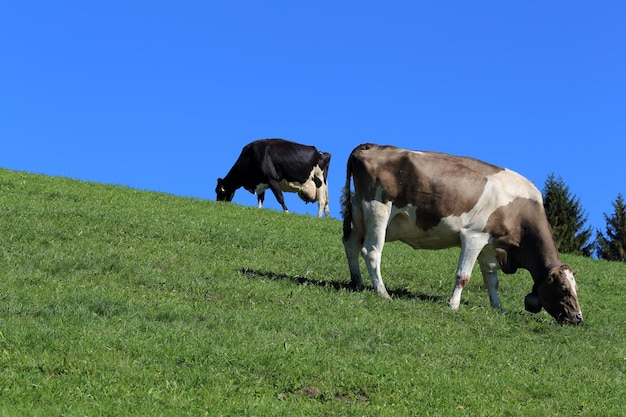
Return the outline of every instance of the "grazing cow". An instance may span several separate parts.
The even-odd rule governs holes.
[[[264,139],[255,141],[245,146],[236,162],[226,176],[217,180],[216,192],[218,201],[232,201],[236,190],[243,187],[250,192],[256,194],[258,199],[258,207],[262,208],[266,189],[270,189],[273,193],[285,212],[288,212],[282,192],[297,192],[300,198],[307,203],[318,201],[318,217],[321,217],[323,211],[329,218],[327,177],[331,155],[325,152],[320,152],[313,146],[308,146],[281,139]]]
[[[525,297],[525,308],[536,314],[542,307],[560,323],[578,324],[582,321],[573,269],[560,261],[554,238],[543,207],[542,195],[532,183],[517,173],[471,158],[454,156],[441,153],[410,151],[390,146],[363,144],[354,149],[348,159],[346,184],[343,193],[343,241],[351,275],[351,285],[360,291],[362,283],[358,257],[360,252],[364,259],[375,290],[383,297],[390,298],[382,280],[380,267],[382,251],[385,241],[401,241],[417,249],[436,249],[460,247],[461,251],[456,274],[456,282],[448,305],[455,310],[459,307],[462,290],[468,282],[474,263],[478,260],[492,306],[501,309],[501,304],[497,294],[498,280],[497,269],[510,274],[521,268],[528,269],[534,281],[532,292]],[[354,184],[354,193],[350,192],[351,177]]]

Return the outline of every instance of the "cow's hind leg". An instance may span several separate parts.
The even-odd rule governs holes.
[[[488,241],[489,235],[485,233],[468,230],[464,230],[460,232],[461,244],[461,252],[457,269],[455,286],[448,304],[451,309],[458,309],[460,303],[462,291],[469,281],[473,267],[480,253]]]
[[[357,291],[362,291],[363,287],[361,272],[360,273],[359,259],[360,245],[361,247],[360,236],[353,229],[348,237],[344,236],[343,242],[346,255],[350,272],[351,281],[350,286]]]
[[[382,252],[384,245],[387,225],[391,211],[391,202],[384,204],[381,202],[374,200],[372,202],[363,202],[363,209],[364,223],[366,228],[364,240],[361,252],[366,264],[375,291],[383,297],[389,299],[391,298],[388,293],[383,282],[381,272],[381,264]]]
[[[324,189],[325,201],[323,207],[323,208],[326,218],[330,218],[329,203],[329,197],[328,188],[328,184],[325,183],[324,185]]]
[[[491,306],[500,310],[503,311],[497,292],[499,279],[497,272],[499,268],[495,253],[490,247],[486,247],[481,253],[478,258],[479,263],[483,277],[484,282],[487,288]]]
[[[331,216],[330,215],[328,205],[328,188],[326,183],[322,183],[322,185],[317,189],[316,194],[316,199],[318,203],[318,212],[317,216],[320,217],[325,213],[327,218]]]
[[[343,242],[351,277],[351,286],[354,290],[361,291],[363,288],[362,278],[360,270],[359,261],[360,252],[363,236],[363,218],[360,203],[356,197],[351,195],[349,191],[344,190],[345,196],[343,197],[346,201],[342,201],[343,207]]]

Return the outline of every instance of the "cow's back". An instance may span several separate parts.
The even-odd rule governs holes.
[[[402,207],[409,205],[434,213],[439,213],[444,217],[451,214],[460,214],[473,208],[484,190],[488,175],[502,171],[502,168],[467,157],[462,157],[433,152],[410,151],[390,146],[382,146],[365,144],[355,149],[351,155],[349,163],[353,173],[355,188],[360,197],[366,200],[374,199],[378,192],[382,202],[392,201],[395,206]]]

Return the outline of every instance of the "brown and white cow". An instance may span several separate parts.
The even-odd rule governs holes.
[[[501,269],[504,273],[513,273],[519,268],[528,269],[534,281],[532,292],[525,297],[525,308],[534,313],[539,312],[542,307],[560,323],[578,324],[582,321],[573,269],[560,261],[552,232],[543,208],[542,195],[532,183],[517,173],[471,158],[432,152],[410,151],[391,146],[363,144],[354,149],[348,159],[346,183],[343,194],[343,240],[351,276],[351,284],[357,289],[362,289],[362,280],[359,266],[359,252],[363,256],[375,290],[383,297],[390,298],[383,282],[380,267],[384,242],[400,240],[416,249],[436,249],[460,247],[461,251],[456,272],[456,282],[448,305],[455,310],[459,307],[462,290],[468,282],[474,263],[478,260],[493,308],[502,308],[497,292],[498,282],[497,270]],[[350,192],[351,178],[354,184],[354,193]]]
[[[285,212],[288,212],[282,192],[296,192],[305,203],[318,201],[318,218],[324,213],[329,217],[327,178],[331,154],[318,151],[315,147],[304,145],[281,139],[262,139],[250,143],[244,147],[238,159],[225,177],[217,179],[216,193],[218,201],[232,201],[236,190],[243,187],[250,192],[257,195],[258,207],[262,208],[266,190],[269,188],[273,193]]]

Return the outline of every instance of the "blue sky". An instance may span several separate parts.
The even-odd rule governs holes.
[[[605,230],[603,213],[612,214],[617,193],[626,194],[623,145],[626,134],[626,3],[619,1],[325,1],[27,1],[4,1],[0,7],[0,143],[0,167],[213,200],[216,178],[226,174],[245,144],[260,138],[281,137],[317,147],[332,154],[329,180],[331,216],[340,218],[339,198],[348,154],[359,143],[368,142],[472,156],[522,173],[541,189],[550,173],[561,176],[588,215],[588,226]],[[285,196],[290,211],[315,215],[316,207],[302,203],[294,193]],[[233,202],[256,206],[256,197],[239,189]],[[279,209],[272,195],[266,196],[266,207]]]

